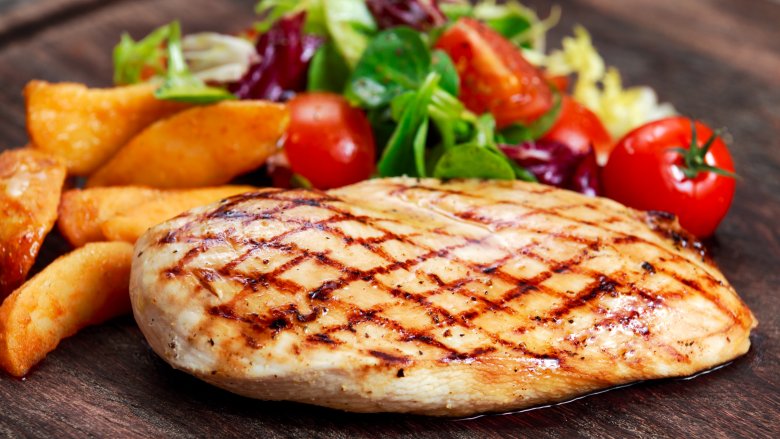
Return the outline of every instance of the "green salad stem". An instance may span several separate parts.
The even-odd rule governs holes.
[[[156,29],[141,40],[136,42],[126,33],[122,34],[119,42],[113,52],[114,76],[113,80],[115,85],[127,85],[142,82],[142,74],[148,68],[156,74],[161,74],[165,71],[163,62],[164,56],[163,42],[169,38],[170,27],[166,25]]]
[[[235,99],[234,95],[222,88],[210,87],[191,73],[185,61],[181,45],[181,34],[179,22],[175,21],[169,24],[168,49],[168,69],[163,84],[154,92],[157,99],[199,104],[208,104],[224,100]]]

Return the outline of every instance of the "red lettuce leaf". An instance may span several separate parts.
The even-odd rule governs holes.
[[[534,175],[539,182],[561,188],[573,190],[588,195],[596,196],[601,193],[599,182],[599,170],[592,147],[588,153],[579,152],[562,143],[548,140],[527,141],[518,145],[499,145],[500,149],[511,159]]]
[[[251,66],[243,78],[229,86],[229,90],[240,99],[263,99],[275,101],[284,101],[289,99],[297,92],[305,90],[309,64],[316,51],[324,42],[321,37],[302,33],[305,20],[305,11],[293,16],[284,18],[278,21],[266,32],[259,36],[256,46],[257,52],[260,58],[259,62]]]
[[[437,0],[367,0],[367,6],[380,28],[385,29],[397,26],[405,25],[421,31],[425,31],[433,27],[446,23],[446,18],[437,5]]]

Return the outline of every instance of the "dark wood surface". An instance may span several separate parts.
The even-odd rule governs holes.
[[[551,34],[553,46],[578,22],[586,26],[609,63],[619,67],[627,84],[649,84],[683,113],[701,118],[714,126],[726,126],[740,179],[734,206],[711,243],[718,263],[759,319],[750,353],[725,367],[694,379],[647,382],[553,407],[522,413],[465,420],[438,419],[396,415],[357,415],[295,404],[253,401],[221,391],[173,370],[152,353],[130,317],[88,329],[67,340],[23,381],[0,376],[0,437],[175,437],[252,436],[266,438],[289,437],[607,437],[645,436],[686,437],[780,437],[780,294],[780,84],[780,2],[765,0],[578,0],[559,2],[564,12],[562,22]],[[174,0],[158,1],[36,0],[1,8],[0,32],[0,149],[26,144],[21,89],[28,80],[77,81],[96,86],[109,85],[111,76],[110,50],[123,29],[137,36],[173,18],[181,19],[186,31],[240,29],[252,21],[252,1]],[[55,233],[48,238],[38,265],[42,266],[67,247]],[[544,13],[550,6],[540,0],[528,2]]]

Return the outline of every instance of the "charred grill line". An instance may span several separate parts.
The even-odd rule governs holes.
[[[342,287],[357,278],[371,277],[372,281],[374,275],[391,271],[389,267],[378,267],[369,272],[352,271],[348,276],[337,281],[330,281],[313,290],[315,297],[326,287],[331,290]],[[424,261],[434,256],[444,256],[454,249],[475,243],[473,240],[452,248],[438,249],[429,249],[428,253],[413,259],[400,262],[394,261],[399,267],[407,269]],[[312,255],[305,250],[294,246],[291,250],[297,249],[305,254],[300,257],[281,266],[272,272],[261,276],[268,283],[277,283],[279,275],[307,259],[311,259]],[[416,335],[402,337],[406,341],[419,341],[449,352],[446,358],[461,358],[463,354],[438,342],[434,343],[432,337],[415,334]],[[489,333],[483,329],[478,328],[487,336],[497,342],[512,349],[520,351],[529,356],[537,358],[550,358],[550,354],[541,354],[530,351],[513,343],[503,340],[495,334]],[[457,320],[451,314],[442,308],[427,304],[420,304],[444,316],[447,322],[453,322]],[[343,265],[319,253],[315,258],[320,262],[338,269],[344,269]],[[279,288],[293,293],[299,292],[303,289],[296,284],[290,283],[296,286]],[[394,289],[380,282],[375,281],[376,285],[393,294]],[[468,319],[460,318],[461,323],[468,327],[472,326]],[[277,240],[277,236],[264,242],[269,245]],[[393,234],[393,239],[404,239],[406,238]],[[403,327],[400,323],[395,322],[396,330]],[[424,300],[423,295],[417,295],[416,300]],[[476,316],[484,312],[476,311]],[[408,244],[417,245],[409,240]],[[237,273],[228,273],[235,277]],[[276,330],[284,329],[289,326],[285,326]],[[491,307],[497,306],[490,302]]]
[[[640,312],[636,310],[631,310],[627,312],[616,314],[601,320],[593,325],[593,329],[604,327],[610,328],[616,325],[626,328],[634,321],[638,321],[641,316]],[[645,326],[637,328],[629,328],[637,335],[642,336],[645,340],[649,340],[650,330]]]
[[[274,193],[283,191],[282,189],[270,188],[269,189],[241,194],[230,197],[222,201],[217,209],[206,215],[206,218],[210,218],[210,219],[223,217],[225,212],[232,210],[236,206],[250,200],[261,199],[270,199],[270,195]]]
[[[616,297],[619,293],[616,287],[621,286],[617,282],[605,276],[600,276],[597,280],[590,284],[573,298],[570,299],[557,308],[552,310],[542,319],[543,321],[552,319],[554,321],[560,320],[574,309],[586,306],[592,301],[606,294]]]
[[[684,278],[677,273],[663,271],[668,275],[680,283],[692,289],[715,305],[722,312],[730,317],[736,323],[741,317],[734,314],[721,302],[719,298],[709,293],[697,282]],[[634,242],[639,242],[654,247],[677,261],[683,260],[684,258],[657,244],[635,235],[629,235],[591,221],[575,219],[579,222],[606,232]],[[534,214],[543,213],[570,221],[576,220],[559,213],[565,207],[558,207],[556,212],[524,204],[501,200],[493,200],[495,204],[505,204],[523,208],[530,211],[523,214],[522,217]],[[401,194],[411,189],[420,189],[438,192],[446,192],[452,195],[475,198],[471,195],[463,192],[443,189],[433,189],[419,185],[410,187],[400,186],[393,194]],[[476,220],[482,224],[493,225],[500,222],[492,221],[488,218],[475,215],[473,211],[462,213],[453,213],[464,220]],[[586,244],[597,249],[602,243],[586,240],[581,237],[558,233],[555,238]],[[705,270],[699,269],[707,280],[715,285],[721,283]],[[511,227],[542,233],[538,231],[532,230],[519,223],[511,223]],[[580,261],[576,265],[580,272],[585,272],[579,265]],[[631,288],[633,293],[639,293],[632,284]],[[692,245],[695,250],[700,251],[700,246]],[[442,196],[433,201],[433,205],[442,198]],[[570,311],[574,303],[568,303]],[[683,247],[688,248],[688,243],[684,242]],[[585,206],[592,210],[594,206]],[[552,274],[548,271],[548,278]],[[595,273],[591,272],[587,274],[593,275]],[[667,237],[673,236],[667,233]],[[674,242],[683,240],[679,239]]]
[[[655,269],[656,273],[662,273],[674,279],[679,283],[693,290],[717,306],[720,311],[731,317],[734,322],[740,321],[741,317],[736,315],[726,306],[722,302],[718,297],[708,292],[696,282],[689,279],[684,278],[675,272],[672,272],[664,268],[656,267]],[[697,270],[702,272],[706,276],[711,276],[706,271],[697,268]]]
[[[330,345],[337,345],[342,344],[342,342],[334,340],[328,335],[323,333],[318,333],[307,337],[307,341],[322,343]]]
[[[442,361],[446,363],[455,362],[468,362],[472,361],[480,356],[492,353],[498,350],[493,346],[485,348],[479,347],[469,352],[465,353],[454,353],[448,356],[444,359]]]
[[[375,225],[371,225],[385,233],[385,237],[389,239],[396,239],[407,244],[416,246],[422,249],[428,250],[429,252],[413,260],[400,262],[392,261],[399,266],[392,269],[400,268],[408,269],[412,266],[416,265],[434,256],[438,256],[442,257],[446,256],[454,249],[481,242],[489,238],[487,237],[476,241],[470,240],[461,245],[443,249],[431,249],[420,245],[404,237],[394,234]],[[352,219],[357,219],[358,217],[329,205],[323,206],[321,203],[316,206],[332,211],[338,215],[316,223],[308,222],[304,222],[300,228],[293,229],[269,239],[263,243],[267,245],[273,245],[278,243],[281,239],[298,232],[320,225]],[[357,277],[372,277],[379,272],[390,272],[386,267],[384,270],[380,270],[376,273],[365,274],[357,273],[350,274],[346,279],[343,278],[336,282],[331,281],[318,287],[310,293],[310,298],[315,299],[321,296],[323,290],[331,291],[335,289],[340,288],[347,284]],[[276,283],[280,274],[292,268],[305,260],[310,258],[305,250],[298,248],[299,251],[303,251],[307,257],[297,258],[278,268],[275,273],[268,273],[261,277],[267,282],[269,281]],[[490,334],[482,328],[478,328],[487,336],[497,342],[505,346],[521,351],[527,355],[539,358],[548,358],[550,354],[540,354],[529,351],[523,347],[519,348],[514,344],[504,340],[494,334]],[[470,320],[479,315],[484,314],[485,310],[472,311],[471,316],[461,316],[461,321],[468,326],[471,326]],[[439,343],[434,346],[449,351],[448,358],[459,358],[462,354]],[[343,271],[343,265],[319,255],[318,262],[327,263],[332,266]],[[431,339],[427,336],[414,336],[412,337],[403,337],[407,341],[421,341],[431,345]],[[291,283],[293,287],[287,286],[280,289],[295,293],[301,290],[300,286]],[[436,311],[444,316],[450,322],[455,320],[447,311],[437,307]],[[469,267],[478,272],[479,266],[459,260],[457,261]],[[253,247],[238,259],[245,260],[249,253],[250,253],[258,247]],[[392,293],[393,289],[379,282],[374,282],[384,288]],[[332,228],[328,228],[331,232],[344,236],[341,232]],[[435,233],[446,236],[450,236],[447,233],[438,229]],[[266,211],[260,214],[267,218],[269,212]],[[231,268],[238,264],[232,262],[228,264]],[[496,304],[489,302],[490,308],[495,308]],[[428,304],[426,308],[432,308],[432,305]],[[236,209],[235,205],[230,209]],[[427,305],[421,303],[424,308]],[[398,327],[403,327],[399,323]],[[366,218],[360,218],[362,221]],[[469,278],[466,282],[471,281]],[[481,297],[480,300],[485,301]]]
[[[533,244],[524,255],[540,258],[551,269],[532,279],[519,279],[504,272],[499,268],[513,256],[509,254],[487,267],[454,258],[451,254],[453,250],[484,241],[487,237],[480,240],[468,240],[462,244],[443,249],[432,249],[414,242],[411,235],[403,236],[387,231],[373,222],[376,218],[354,215],[330,204],[340,199],[319,194],[319,198],[289,198],[282,196],[297,191],[271,191],[236,196],[212,214],[213,218],[234,218],[238,215],[249,220],[264,219],[280,220],[276,215],[288,208],[304,205],[318,207],[335,213],[333,217],[315,222],[284,219],[299,226],[259,243],[251,243],[249,249],[238,258],[223,267],[220,273],[242,281],[256,292],[258,284],[265,286],[273,285],[284,292],[299,293],[304,289],[294,282],[279,283],[278,276],[307,260],[314,260],[347,273],[336,281],[329,281],[311,291],[309,297],[313,300],[330,300],[330,293],[358,279],[369,280],[395,297],[399,297],[442,315],[450,325],[456,320],[472,327],[470,321],[488,310],[499,309],[512,313],[505,303],[533,289],[540,290],[540,283],[554,275],[553,263],[532,253]],[[469,277],[446,284],[433,273],[431,277],[440,288],[421,294],[410,295],[376,280],[375,275],[399,269],[407,270],[435,256],[446,256],[476,272],[492,275],[517,286],[503,295],[499,304],[480,297],[475,308],[456,317],[429,302],[426,298],[444,291],[456,291],[465,297],[469,292],[461,292],[461,286],[475,279]],[[391,264],[367,271],[349,270],[342,264],[323,254],[310,253],[294,244],[285,244],[291,251],[296,250],[304,253],[270,272],[254,277],[235,272],[236,267],[264,245],[279,246],[284,238],[311,228],[316,228],[341,237],[345,242],[361,244]],[[446,359],[461,361],[488,353],[477,349],[471,357],[447,346],[428,335],[411,332],[398,322],[382,317],[380,321],[401,334],[403,340],[421,342],[448,352]],[[577,307],[585,305],[605,293],[614,293],[614,281],[602,279],[599,284],[591,286],[585,295],[581,293],[566,302],[552,313],[554,318],[559,318]],[[405,261],[395,261],[378,246],[390,240],[396,240],[426,251],[424,255]],[[329,225],[348,220],[360,221],[383,233],[381,237],[356,239]],[[253,213],[237,210],[243,202],[258,198],[271,199],[286,203],[261,213]],[[476,214],[472,211],[454,213],[463,219],[493,226],[523,228],[525,226],[509,221],[498,222]],[[540,354],[528,351],[525,347],[505,340],[478,327],[482,333],[501,345],[518,350],[529,356],[539,358],[558,358],[551,353]],[[579,265],[586,258],[579,256],[557,264],[558,269],[575,270],[584,274],[590,272]],[[525,215],[546,214],[572,220],[558,212],[535,208],[507,200],[499,203],[531,209]],[[674,257],[681,258],[654,243],[581,220],[582,223],[655,246]],[[558,234],[560,239],[598,247],[601,243],[588,240],[576,235]],[[286,317],[276,317],[267,327],[275,331],[286,329],[290,325]],[[178,265],[179,270],[198,254],[206,250],[205,245],[192,249]],[[214,315],[241,321],[257,329],[257,319],[237,319],[232,315],[221,312]],[[398,188],[397,193],[402,193],[410,189],[435,190],[422,186]],[[354,330],[354,322],[347,328],[335,327],[325,328],[324,333],[330,333],[332,329]],[[451,195],[469,196],[459,191],[443,190]],[[442,230],[428,231],[443,236],[453,236]],[[701,285],[686,284],[690,288],[701,290]],[[368,315],[371,311],[358,310],[353,307],[353,311]],[[554,290],[547,290],[557,295],[569,297],[565,294]],[[685,284],[675,272],[672,277]],[[380,319],[374,314],[370,321]]]
[[[576,221],[599,229],[611,234],[618,235],[615,239],[614,244],[625,242],[640,243],[651,246],[661,251],[667,256],[677,261],[685,260],[684,258],[657,244],[634,235],[628,235],[622,232],[611,229],[589,221],[578,219]],[[710,294],[699,284],[692,280],[684,278],[677,273],[665,272],[680,283],[694,290],[717,306],[723,313],[728,315],[736,321],[737,317],[714,295]],[[602,245],[602,243],[587,240],[581,237],[560,233],[556,233],[555,238],[591,245]],[[496,224],[487,218],[476,215],[457,215],[465,220],[470,220],[488,225]],[[558,217],[566,220],[573,221],[575,220],[557,212],[543,209],[538,209],[534,212],[529,212],[524,215],[535,213],[543,213]],[[519,223],[512,223],[510,227],[538,233],[545,233],[527,227]],[[705,270],[700,270],[707,280],[713,284],[721,283]],[[515,205],[519,207],[529,208],[531,207],[516,203],[506,202],[504,204]]]
[[[383,327],[387,327],[398,333],[400,341],[411,342],[418,342],[445,351],[447,355],[460,354],[460,352],[442,343],[424,332],[427,330],[416,331],[408,328],[396,321],[383,316],[377,315],[381,310],[364,310],[357,308],[353,308],[349,321],[347,325],[336,325],[326,328],[326,332],[330,333],[337,332],[342,330],[353,331],[355,326],[361,323],[371,322]]]
[[[544,214],[587,225],[612,234],[620,235],[635,242],[639,242],[656,247],[668,253],[667,249],[660,247],[656,244],[635,235],[627,235],[622,232],[605,227],[597,223],[581,219],[572,218],[559,213],[571,208],[584,207],[595,210],[592,204],[565,206],[557,206],[555,210],[541,208],[528,204],[505,200],[489,199],[493,205],[504,205],[522,208],[529,211],[517,217],[521,218],[539,214]],[[399,194],[414,189],[418,189],[436,192],[445,192],[451,195],[480,200],[481,198],[465,192],[433,188],[418,185],[416,186],[400,186],[392,194]],[[677,239],[672,235],[671,231],[660,226],[660,225],[652,219],[666,212],[647,212],[648,221],[656,227],[652,228],[675,242],[690,241],[696,240],[688,237],[683,238],[678,234]],[[502,224],[513,227],[523,228],[521,223],[490,220],[489,218],[466,212],[461,214],[463,219],[488,219],[483,224],[491,225]],[[550,193],[550,189],[540,191],[529,191],[536,194]],[[697,250],[701,249],[701,244],[689,246]],[[684,249],[690,247],[683,244]],[[669,218],[674,219],[673,214]]]
[[[348,278],[335,281],[330,281],[313,290],[310,294],[311,299],[324,299],[323,294],[326,290],[331,291],[344,286],[356,278],[372,277],[377,273],[391,271],[384,267],[377,267],[373,273],[364,273],[356,270],[349,274]],[[262,284],[278,283],[278,276],[307,259],[311,259],[311,255],[306,250],[295,247],[305,255],[288,262],[270,273],[266,273],[258,278],[250,279],[245,279],[242,283],[251,285]],[[267,240],[262,244],[271,245],[289,235],[309,228],[315,225],[335,221],[331,218],[317,223],[307,223],[302,227],[288,231],[282,234]],[[229,271],[248,257],[257,247],[253,247],[240,257],[224,266],[221,272],[236,279],[237,273]],[[407,267],[418,264],[431,257],[442,254],[442,250],[436,250],[415,259],[399,263],[395,261],[400,267]],[[326,257],[322,254],[317,254],[316,259],[320,262],[344,270],[343,265]],[[296,284],[290,282],[293,286],[282,286],[280,289],[292,292],[298,292],[303,289]],[[435,307],[437,312],[446,316],[448,321],[454,321],[453,317],[442,308]],[[385,231],[387,239],[400,239],[400,236]],[[440,345],[439,347],[448,351],[450,356],[458,352]],[[424,338],[413,336],[404,339],[424,341]],[[287,323],[283,326],[277,326],[271,329],[278,330],[288,328]],[[392,292],[391,288],[381,283],[376,283],[382,287]],[[237,320],[251,324],[254,320]],[[329,210],[342,213],[332,207],[328,206]],[[345,215],[352,219],[359,218],[352,215]],[[332,232],[341,234],[341,232],[330,228]],[[273,321],[278,323],[285,320],[277,319]],[[395,322],[399,328],[403,326]],[[345,220],[342,216],[338,221]],[[431,304],[427,308],[434,308]],[[225,317],[223,312],[220,316]],[[230,206],[234,209],[237,206]]]
[[[293,324],[293,320],[299,323],[307,323],[315,320],[323,312],[322,308],[316,307],[308,314],[301,313],[295,305],[291,304],[283,308],[272,309],[270,315],[262,317],[256,314],[243,315],[239,315],[235,313],[234,307],[226,304],[210,307],[207,311],[210,315],[240,322],[245,324],[256,333],[261,335],[267,333],[267,330],[271,330],[274,335],[280,331],[289,328]],[[262,344],[258,344],[256,347],[262,346]],[[253,337],[252,340],[257,341]]]
[[[235,204],[219,218],[205,218],[223,202],[189,212],[152,230],[140,240],[131,296],[140,325],[154,350],[175,367],[237,392],[271,400],[289,399],[349,409],[414,411],[435,414],[511,405],[519,407],[639,379],[684,375],[744,353],[755,320],[719,271],[656,234],[641,222],[641,214],[605,201],[556,190],[549,195],[528,194],[539,187],[522,183],[464,181],[442,187],[485,196],[478,201],[435,192],[442,182],[417,179],[433,193],[395,187],[415,184],[409,178],[368,181],[351,187],[329,191],[331,200],[307,191],[282,191]],[[693,288],[706,289],[743,320],[729,328],[730,318]],[[575,217],[623,231],[623,236],[559,217]],[[521,202],[558,212],[558,216],[511,207]],[[629,235],[637,235],[679,256],[671,256]],[[701,272],[705,271],[721,281],[714,288]],[[505,207],[491,204],[496,199],[509,201]],[[642,262],[661,268],[652,274]],[[172,281],[161,275],[168,266]],[[202,240],[209,240],[210,249],[201,248]],[[362,384],[379,382],[381,389]],[[193,256],[177,264],[190,251]]]
[[[410,295],[404,299],[409,300],[413,298],[423,307],[443,315],[446,321],[450,322],[459,321],[467,327],[473,327],[470,320],[484,313],[484,310],[472,311],[473,315],[467,318],[457,319],[441,307],[435,306],[425,300],[426,295],[438,294],[442,290],[435,290],[421,295]],[[335,281],[336,285],[332,285],[334,281],[328,281],[313,291],[318,291],[327,286],[332,289],[337,285],[339,289],[358,278],[362,279],[368,277],[372,279],[376,274],[389,272],[397,268],[385,266],[376,268],[368,272],[355,271],[351,273],[346,277]],[[480,327],[481,332],[493,341],[514,350],[519,351],[528,356],[540,359],[558,358],[551,353],[538,353],[528,350],[525,346],[521,346],[503,339],[497,335],[489,332]],[[446,256],[453,250],[475,242],[468,242],[463,244],[443,249],[429,249],[428,253],[422,255],[417,258],[401,262],[395,260],[395,264],[405,269],[418,264],[434,256]],[[454,358],[461,358],[463,354],[439,342],[434,343],[434,339],[426,335],[415,334],[401,338],[405,341],[418,341],[446,351],[450,360]],[[332,260],[321,254],[317,259],[321,263],[343,270],[343,264]],[[396,297],[401,296],[401,292],[376,280],[374,284]],[[441,286],[446,289],[457,288],[459,283],[464,283],[463,279]],[[387,318],[384,323],[394,322],[393,328],[397,331],[404,327],[399,323]],[[497,307],[495,303],[487,301],[491,307]],[[401,239],[399,235],[394,239]],[[424,299],[425,303],[419,303]],[[344,329],[336,327],[335,329]],[[417,245],[412,242],[410,244]]]
[[[410,363],[412,361],[406,356],[398,356],[390,354],[385,352],[374,350],[368,350],[368,353],[373,356],[380,359],[384,362],[390,364],[400,364],[405,365]],[[400,369],[401,371],[404,369]],[[400,375],[403,376],[403,374]]]
[[[218,275],[214,272],[210,270],[202,269],[197,269],[192,271],[201,286],[208,291],[214,296],[218,298],[220,297],[217,291],[216,291],[211,283]]]
[[[296,266],[303,261],[310,259],[311,255],[305,251],[303,254],[281,265],[276,269],[268,273],[263,273],[254,276],[227,270],[223,266],[219,271],[221,275],[231,278],[240,283],[253,292],[258,292],[258,285],[268,288],[272,285],[281,291],[285,291],[293,294],[302,290],[301,286],[294,282],[284,280],[279,277],[280,274]],[[235,300],[243,298],[240,294]]]

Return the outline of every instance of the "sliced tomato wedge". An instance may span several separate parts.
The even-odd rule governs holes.
[[[564,96],[560,116],[551,129],[541,139],[556,141],[564,144],[576,151],[587,154],[592,147],[595,151],[598,163],[603,166],[606,162],[613,146],[612,138],[596,114],[569,96]]]
[[[461,18],[441,36],[435,46],[446,52],[454,62],[461,82],[460,98],[469,110],[479,114],[490,112],[495,117],[498,127],[502,128],[514,123],[528,124],[547,112],[553,106],[553,95],[543,74],[524,59],[519,49],[499,34],[480,22],[469,18]]]
[[[567,94],[570,84],[570,77],[563,75],[551,75],[545,74],[547,81],[552,84],[563,94]]]

